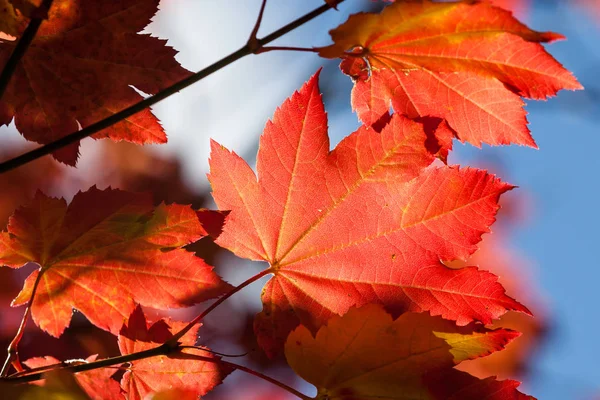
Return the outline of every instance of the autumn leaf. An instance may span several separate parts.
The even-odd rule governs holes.
[[[174,389],[169,389],[161,391],[152,396],[152,400],[199,400],[199,398],[195,391],[177,388],[172,388]]]
[[[90,399],[85,392],[79,385],[74,375],[68,371],[55,370],[44,373],[45,382],[43,386],[39,387],[35,387],[19,399],[23,400],[85,400]]]
[[[49,16],[49,10],[43,7],[39,8],[42,4],[42,0],[8,0],[16,10],[17,10],[24,16],[28,18],[42,18],[47,19]],[[6,0],[0,0],[1,2]]]
[[[142,99],[132,86],[150,95],[187,76],[189,72],[180,66],[174,58],[176,52],[165,45],[166,41],[137,33],[148,25],[158,6],[159,0],[94,1],[72,0],[55,0],[49,14],[49,20],[42,23],[39,32],[19,65],[0,103],[0,124],[9,124],[14,117],[16,126],[26,139],[40,143],[48,143],[109,116]],[[156,117],[147,109],[94,135],[96,139],[108,137],[116,141],[123,140],[140,144],[166,142],[166,136]],[[53,153],[57,159],[69,165],[75,165],[78,153],[78,144]],[[16,42],[5,41],[0,44],[0,69],[4,65],[15,47]],[[27,24],[24,16],[19,16],[16,22],[18,26],[7,33],[20,36]]]
[[[44,374],[43,385],[19,385],[12,383],[0,382],[0,392],[5,399],[18,400],[89,400],[90,398],[79,385],[74,375],[67,371],[61,370],[54,370]]]
[[[515,390],[519,382],[512,381],[480,380],[465,373],[454,370],[454,366],[464,360],[482,357],[502,349],[519,334],[509,330],[489,330],[480,326],[458,327],[451,322],[422,313],[404,313],[395,320],[378,305],[368,305],[358,309],[351,309],[342,317],[336,316],[331,318],[326,325],[320,328],[315,337],[307,327],[300,326],[290,334],[285,345],[285,354],[289,364],[302,378],[317,387],[317,399],[422,399],[523,399],[530,398]]]
[[[399,1],[387,7],[379,14],[358,13],[350,17],[347,22],[330,32],[335,44],[318,49],[320,56],[328,58],[342,58],[341,70],[355,79],[351,102],[362,122],[370,125],[390,109],[390,103],[394,110],[411,118],[434,117],[445,119],[460,140],[479,146],[483,143],[496,145],[512,143],[536,147],[527,127],[526,113],[520,96],[536,99],[544,99],[555,94],[560,89],[582,89],[575,78],[547,53],[539,42],[546,42],[564,38],[556,33],[533,31],[517,21],[510,12],[479,1],[441,3],[424,0],[420,1]]]
[[[163,204],[154,208],[149,196],[109,189],[103,191],[93,187],[86,192],[78,193],[68,207],[64,199],[50,198],[38,192],[31,205],[18,209],[9,221],[8,232],[0,232],[0,264],[18,268],[28,262],[35,262],[41,267],[28,277],[21,292],[12,305],[24,305],[31,298],[36,280],[41,272],[32,307],[32,317],[37,325],[53,336],[60,336],[71,320],[73,307],[82,312],[93,324],[116,334],[137,303],[156,308],[185,307],[218,296],[229,288],[203,260],[186,251],[182,247],[203,237],[206,233],[199,221],[195,211],[188,206]]]
[[[0,32],[7,35],[0,35],[0,39],[5,40],[10,39],[14,40],[19,33],[22,22],[18,21],[18,15],[12,3],[8,0],[0,0]]]
[[[213,142],[209,176],[215,201],[221,210],[232,210],[217,243],[244,258],[266,261],[270,264],[268,271],[274,275],[263,290],[263,310],[255,319],[255,330],[261,345],[270,355],[280,350],[289,332],[300,323],[315,330],[332,315],[345,313],[350,307],[375,302],[397,312],[426,310],[464,325],[476,319],[488,323],[511,309],[527,312],[526,308],[505,294],[495,275],[471,267],[455,271],[441,265],[440,260],[465,259],[475,251],[482,235],[494,221],[498,197],[512,187],[483,171],[453,167],[426,168],[435,159],[425,145],[427,138],[420,124],[396,114],[380,133],[364,126],[346,138],[330,153],[326,118],[315,75],[277,110],[261,137],[257,161],[258,180],[251,168],[238,156]]]
[[[193,356],[207,357],[217,360],[216,356],[205,350],[199,349],[182,349],[181,353],[168,356],[160,356],[134,361],[125,373],[121,381],[121,386],[128,394],[128,400],[146,399],[149,394],[173,388],[194,392],[196,397],[204,395],[217,385],[230,373],[231,369],[219,364],[198,359]],[[152,325],[148,324],[141,308],[137,308],[133,313],[127,324],[122,329],[118,337],[119,349],[123,355],[141,351],[156,347],[170,339],[173,334],[184,327],[185,323],[160,320]],[[197,337],[198,325],[179,340],[182,345],[194,346]]]
[[[95,400],[120,400],[124,398],[119,385],[117,381],[110,377],[117,371],[112,368],[101,368],[94,370],[88,371],[75,374],[74,377],[78,384],[88,397]],[[24,364],[31,368],[37,368],[59,363],[59,359],[49,356],[37,357],[26,360]],[[95,361],[97,356],[93,355],[84,360],[78,362],[91,362]]]

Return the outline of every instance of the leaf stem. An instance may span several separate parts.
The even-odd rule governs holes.
[[[346,0],[337,0],[332,4],[326,3],[301,17],[284,26],[261,39],[257,39],[256,44],[252,47],[248,43],[236,51],[198,72],[149,97],[106,118],[52,142],[8,160],[0,164],[0,173],[7,172],[81,140],[113,125],[147,108],[205,78],[213,73],[250,54],[258,52],[263,46],[277,39],[322,14],[334,6]]]
[[[198,346],[185,345],[181,345],[178,349],[197,349],[212,353],[218,356],[230,358],[234,358],[243,357],[249,354],[247,352],[240,354],[227,354],[218,352],[211,349],[205,348]]]
[[[73,373],[91,370],[138,360],[160,355],[166,355],[183,348],[177,341],[213,310],[227,299],[245,287],[272,272],[270,267],[253,276],[231,290],[216,301],[185,327],[160,346],[139,352],[109,358],[87,363],[75,365],[65,365],[65,363],[58,363],[22,372],[6,377],[0,378],[0,381],[18,383],[30,382],[41,379],[43,372],[56,369],[67,370]]]
[[[253,276],[231,290],[218,299],[199,315],[191,321],[181,330],[172,336],[165,344],[166,345],[175,346],[180,338],[182,337],[199,322],[227,299],[247,286],[272,272],[272,269],[268,268]]]
[[[317,53],[319,50],[315,48],[305,48],[301,47],[285,46],[270,46],[266,47],[262,47],[255,53],[260,54],[265,53],[271,51],[295,51],[308,52]]]
[[[52,4],[53,0],[44,0],[34,13],[30,22],[20,38],[0,74],[0,97],[1,99],[15,71],[18,64],[26,52],[33,40],[40,26],[48,12]]]
[[[207,357],[195,354],[186,353],[185,352],[186,356],[191,356],[198,359],[203,361],[210,362],[223,365],[229,367],[233,369],[242,371],[257,377],[275,385],[281,388],[303,400],[312,400],[314,399],[285,384],[275,379],[245,366],[233,363],[216,358]]]
[[[8,354],[1,371],[0,376],[5,377],[8,373],[11,364],[13,365],[18,372],[24,371],[24,369],[19,360],[18,351],[18,345],[23,335],[25,326],[30,315],[35,295],[40,281],[44,271],[43,267],[39,272],[36,278],[32,289],[31,296],[28,302],[19,327],[12,341],[11,341],[7,350]]]

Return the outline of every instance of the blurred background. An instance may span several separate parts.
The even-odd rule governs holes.
[[[515,146],[474,148],[457,142],[448,162],[487,168],[518,188],[503,196],[503,206],[492,234],[486,235],[480,249],[468,263],[497,273],[510,294],[534,311],[535,318],[509,313],[496,325],[514,328],[525,334],[505,351],[463,367],[474,374],[523,380],[522,391],[542,399],[591,399],[600,397],[600,341],[596,338],[600,327],[600,265],[595,254],[600,226],[599,202],[600,140],[597,128],[600,112],[600,0],[498,0],[494,2],[510,9],[533,29],[554,31],[566,35],[568,40],[547,46],[549,51],[582,82],[585,92],[560,92],[558,97],[546,102],[527,101],[531,130],[540,150]],[[84,139],[78,169],[64,167],[47,157],[0,177],[0,228],[4,228],[14,209],[32,197],[36,190],[70,199],[80,190],[87,190],[91,185],[110,186],[135,191],[152,191],[156,200],[214,208],[206,175],[210,137],[236,152],[253,164],[262,127],[278,105],[322,66],[321,85],[328,114],[332,147],[359,126],[350,106],[351,80],[339,71],[337,61],[322,60],[312,53],[271,52],[243,59],[157,105],[152,111],[160,118],[170,139],[167,145],[145,147]],[[161,9],[145,32],[170,40],[168,44],[180,51],[176,59],[186,68],[195,72],[244,45],[260,8],[260,0],[217,1],[173,0],[161,2]],[[261,309],[259,282],[226,302],[206,319],[199,343],[225,353],[247,353],[246,357],[232,360],[254,367],[312,395],[313,388],[297,380],[281,359],[273,365],[257,348],[252,332],[252,316]],[[102,357],[118,354],[115,338],[87,324],[84,317],[77,313],[68,331],[59,339],[53,339],[30,324],[20,347],[22,359],[49,354],[61,358],[78,358],[97,353]],[[330,43],[327,31],[342,23],[352,11],[380,9],[382,3],[364,0],[348,0],[335,11],[331,11],[278,40],[274,45],[313,47]],[[5,348],[17,328],[24,309],[7,307],[35,265],[16,270],[0,267],[0,347]],[[237,371],[204,399],[290,399],[284,391]],[[264,268],[260,263],[244,262],[205,239],[190,248],[216,267],[219,274],[235,285]],[[269,0],[259,36],[263,36],[322,4],[322,0],[285,1]],[[35,146],[25,142],[12,126],[1,128],[0,160],[7,159]],[[191,319],[204,305],[170,313],[175,319]],[[147,310],[156,319],[160,313]]]

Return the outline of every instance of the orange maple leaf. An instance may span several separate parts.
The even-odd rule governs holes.
[[[371,125],[392,107],[396,112],[412,117],[438,117],[446,120],[459,139],[479,146],[483,143],[494,145],[513,143],[535,147],[535,143],[528,130],[526,116],[520,96],[536,99],[544,99],[555,94],[560,89],[582,89],[576,79],[546,52],[539,42],[546,42],[564,38],[556,33],[534,31],[517,21],[510,12],[480,1],[444,2],[422,1],[399,1],[387,7],[379,14],[360,13],[350,17],[347,22],[330,32],[335,44],[318,49],[320,56],[328,58],[342,58],[341,69],[356,80],[352,95],[352,105],[364,123]]]
[[[471,267],[455,271],[441,264],[440,260],[465,259],[475,251],[482,235],[493,222],[499,195],[512,188],[484,171],[451,167],[427,168],[434,160],[425,143],[427,138],[422,125],[396,114],[380,133],[363,126],[344,140],[330,153],[326,117],[315,76],[276,111],[273,121],[268,123],[260,140],[257,165],[258,179],[251,169],[240,157],[213,142],[209,176],[215,201],[221,210],[232,210],[217,243],[244,258],[267,261],[274,276],[263,289],[263,311],[255,319],[255,329],[260,344],[271,354],[280,349],[289,331],[300,323],[315,329],[332,315],[345,313],[350,307],[375,302],[397,311],[427,311],[454,320],[463,325],[477,319],[487,323],[510,309],[527,312],[527,309],[505,294],[495,275]]]

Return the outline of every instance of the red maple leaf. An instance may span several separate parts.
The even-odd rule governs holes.
[[[165,45],[166,41],[137,33],[143,30],[157,10],[159,0],[92,1],[74,0],[55,0],[49,14],[49,19],[43,22],[37,35],[16,70],[0,102],[0,124],[9,124],[14,116],[16,127],[27,140],[43,143],[51,142],[109,116],[138,101],[142,98],[130,85],[150,95],[189,75],[189,71],[181,67],[174,58],[176,51]],[[136,143],[165,143],[167,138],[156,117],[147,109],[94,135],[96,139],[108,137],[116,141],[124,140]],[[57,159],[69,165],[75,165],[78,153],[78,144],[53,153]],[[17,42],[4,41],[0,45],[0,69],[5,65]],[[17,21],[16,36],[20,35],[27,25],[25,17],[20,16]]]
[[[109,189],[102,191],[94,187],[86,192],[78,193],[68,207],[64,199],[50,198],[38,192],[31,205],[18,209],[9,221],[8,232],[0,232],[0,264],[18,268],[28,262],[34,262],[42,266],[28,277],[21,292],[12,304],[19,305],[29,302],[36,279],[41,275],[33,301],[32,316],[36,324],[53,336],[60,336],[70,322],[73,308],[82,312],[93,324],[116,334],[137,303],[155,308],[184,307],[218,296],[229,288],[204,261],[180,248],[207,235],[195,211],[188,206],[163,204],[154,208],[150,196]]]
[[[483,143],[494,145],[513,143],[535,147],[535,143],[528,130],[526,116],[520,96],[536,99],[544,99],[555,94],[560,89],[582,89],[576,79],[545,51],[539,43],[561,39],[561,35],[549,32],[535,32],[517,21],[510,12],[493,6],[486,2],[433,2],[424,0],[397,2],[385,8],[381,14],[360,13],[350,17],[347,22],[330,32],[335,44],[318,49],[321,56],[328,58],[342,58],[341,70],[355,79],[355,86],[352,92],[352,105],[361,120],[368,125],[372,124],[392,106],[395,111],[413,118],[422,117],[438,117],[446,120],[459,139],[479,146]]]
[[[121,381],[121,386],[128,394],[128,400],[146,399],[149,394],[173,388],[194,392],[197,397],[205,394],[221,382],[231,372],[230,368],[219,364],[198,359],[193,356],[199,356],[219,359],[208,351],[194,348],[189,348],[171,356],[160,356],[134,361],[125,373]],[[118,338],[120,351],[123,355],[141,351],[156,347],[170,339],[173,333],[184,327],[185,323],[160,320],[152,325],[148,324],[142,310],[138,307],[131,316],[127,324],[122,328]],[[195,346],[199,325],[183,336],[179,341],[182,345]]]
[[[476,244],[493,221],[499,196],[511,187],[484,171],[455,167],[425,168],[435,159],[425,145],[427,139],[422,125],[396,114],[380,133],[364,126],[346,138],[330,153],[326,118],[315,75],[276,111],[273,121],[268,122],[260,141],[257,163],[258,180],[251,168],[238,156],[213,142],[209,176],[215,200],[220,209],[232,210],[217,243],[245,258],[267,261],[274,276],[263,290],[264,309],[255,319],[255,331],[262,346],[271,354],[280,349],[287,335],[300,322],[314,330],[332,315],[345,313],[350,307],[375,302],[397,311],[424,310],[457,321],[461,326],[476,319],[488,323],[509,309],[527,311],[524,307],[506,295],[495,275],[473,268],[452,270],[441,264],[440,260],[464,259],[476,250]]]

